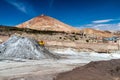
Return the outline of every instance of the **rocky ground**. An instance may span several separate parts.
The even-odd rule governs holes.
[[[56,79],[53,80],[120,80],[120,59],[116,60],[104,61],[92,62],[84,66],[76,68],[71,71],[65,72],[58,75]]]

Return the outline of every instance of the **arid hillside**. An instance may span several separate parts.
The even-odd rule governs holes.
[[[112,35],[112,33],[110,32],[105,31],[97,30],[90,28],[86,28],[82,30],[85,34],[96,35],[94,36],[107,37],[111,37]]]
[[[48,16],[42,15],[37,17],[36,17],[21,24],[17,25],[17,27],[22,28],[28,28],[38,30],[45,30],[48,31],[46,30],[53,31],[58,31],[71,32],[79,32],[80,30],[75,28],[63,23],[63,22],[60,21]]]

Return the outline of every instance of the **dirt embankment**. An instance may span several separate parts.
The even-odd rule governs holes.
[[[62,42],[64,41],[46,41],[46,46],[49,47],[62,48],[73,48],[77,49],[81,51],[93,51],[101,53],[102,53],[106,52],[104,53],[111,52],[118,50],[119,48],[118,44],[114,44],[102,43],[84,43],[78,42],[66,41]]]
[[[72,71],[61,73],[53,80],[120,80],[120,59],[117,60],[103,61],[92,62],[84,66],[73,69]]]

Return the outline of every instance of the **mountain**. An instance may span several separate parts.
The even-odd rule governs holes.
[[[108,31],[94,30],[96,29],[89,28],[85,28],[81,30],[83,31],[83,32],[87,34],[93,35],[93,34],[98,36],[105,37],[111,37],[112,35],[112,33]]]
[[[65,24],[62,22],[51,17],[43,15],[36,17],[21,24],[17,25],[17,27],[22,28],[28,28],[38,30],[45,30],[48,31],[46,30],[51,31],[57,31],[70,32],[79,32],[79,30],[66,24]]]

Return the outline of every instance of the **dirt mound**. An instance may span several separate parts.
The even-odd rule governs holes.
[[[76,68],[71,71],[63,73],[61,73],[53,80],[120,80],[120,59],[116,59],[116,60],[105,61],[101,61],[91,62],[88,64],[84,66]]]
[[[9,40],[2,44],[0,44],[0,57],[5,58],[14,58],[29,59],[40,59],[49,58],[53,59],[53,58],[55,59],[59,57],[51,53],[45,48],[39,45],[37,41],[36,40],[25,37],[15,36],[11,36],[13,37],[9,38]]]

